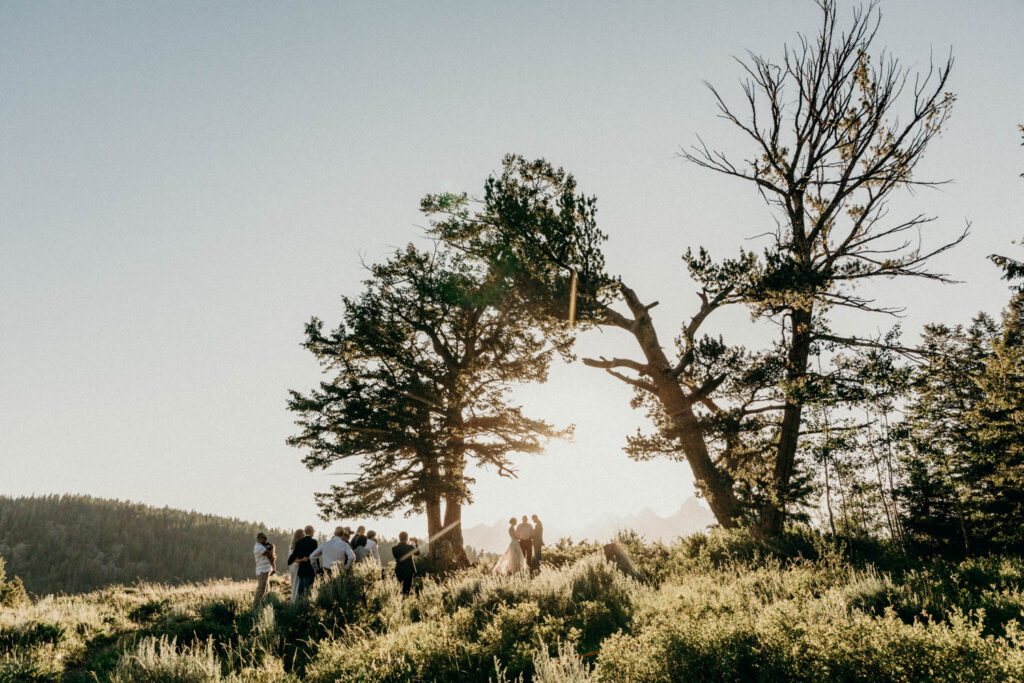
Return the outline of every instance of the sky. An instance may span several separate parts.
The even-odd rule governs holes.
[[[812,1],[732,2],[387,3],[347,2],[0,2],[0,495],[78,493],[222,514],[293,529],[317,518],[312,496],[354,468],[308,472],[285,439],[297,430],[286,407],[288,389],[306,390],[321,379],[314,357],[301,348],[304,322],[316,315],[332,326],[341,318],[340,295],[358,293],[365,268],[410,241],[424,243],[420,197],[439,190],[478,193],[507,152],[545,158],[574,172],[584,193],[596,195],[608,264],[646,299],[662,302],[653,312],[662,340],[671,340],[696,300],[679,257],[689,246],[728,256],[772,226],[771,214],[750,187],[687,164],[678,156],[697,136],[743,155],[743,143],[717,115],[703,80],[712,82],[735,103],[745,51],[775,56],[801,32],[814,33],[818,14]],[[956,62],[949,88],[959,96],[947,130],[931,147],[918,176],[955,182],[898,200],[893,209],[938,216],[925,240],[935,244],[972,224],[969,240],[934,263],[962,283],[884,282],[870,290],[887,304],[907,307],[900,322],[911,340],[925,322],[964,322],[981,309],[996,314],[1008,296],[986,254],[1015,250],[1011,242],[1024,235],[1024,155],[1016,125],[1024,120],[1023,3],[885,0],[878,43],[918,70],[953,50]],[[577,427],[573,442],[554,442],[543,456],[521,456],[514,481],[480,469],[466,526],[538,512],[552,536],[593,519],[650,509],[668,516],[694,491],[684,462],[631,462],[621,451],[625,436],[644,422],[628,408],[629,389],[599,371],[575,365],[553,367],[549,383],[516,391],[527,413]],[[634,352],[627,339],[606,331],[581,338],[580,355]],[[722,332],[742,341],[753,333],[742,312],[719,323]],[[388,536],[403,528],[422,534],[421,518],[373,521]],[[895,321],[877,317],[847,320],[859,334],[886,328]]]

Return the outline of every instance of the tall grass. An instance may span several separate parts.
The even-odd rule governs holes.
[[[253,583],[221,581],[174,587],[144,584],[67,597],[51,597],[0,611],[0,681],[192,680],[255,681],[671,681],[682,680],[823,681],[838,680],[909,681],[1024,680],[1024,560],[1012,557],[977,558],[959,562],[903,560],[858,547],[855,557],[805,533],[769,545],[758,544],[736,532],[719,532],[662,546],[628,535],[621,542],[630,550],[642,580],[630,579],[605,561],[594,544],[563,544],[538,576],[494,577],[478,566],[438,579],[425,578],[414,595],[402,600],[395,579],[368,568],[319,582],[306,601],[289,605],[286,585],[275,579],[263,608],[251,610]]]

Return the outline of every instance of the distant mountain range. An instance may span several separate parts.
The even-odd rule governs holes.
[[[612,539],[618,531],[630,529],[650,540],[670,541],[677,537],[703,531],[715,522],[714,516],[704,501],[691,497],[684,501],[678,511],[667,517],[661,517],[648,508],[636,514],[619,517],[610,516],[581,527],[560,527],[555,519],[543,519],[545,543],[554,543],[560,538],[569,537],[575,540],[587,539],[603,541]],[[481,524],[465,529],[463,533],[466,545],[491,552],[502,553],[509,543],[507,520],[498,520],[492,525]]]

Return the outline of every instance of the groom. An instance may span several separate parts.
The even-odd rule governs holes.
[[[522,521],[516,528],[516,537],[526,559],[527,567],[533,567],[533,539],[534,531],[533,526],[529,524],[527,516],[523,514]]]

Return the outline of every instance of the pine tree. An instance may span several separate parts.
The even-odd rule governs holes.
[[[975,382],[985,398],[967,416],[967,425],[976,466],[982,473],[979,483],[979,504],[984,534],[994,546],[1024,550],[1024,292],[1020,286],[1014,286],[1015,291],[1001,317],[999,333],[992,342],[991,354],[986,358],[983,371]],[[1003,267],[1006,278],[1013,281],[1024,277],[1019,263],[1010,258],[993,259]]]
[[[27,595],[19,577],[13,577],[7,580],[5,563],[4,559],[0,556],[0,607],[15,607],[20,605],[27,601]]]
[[[980,314],[967,329],[962,326],[929,325],[925,328],[922,346],[928,353],[928,362],[916,370],[913,380],[913,395],[907,407],[905,451],[903,462],[907,479],[900,492],[902,504],[906,512],[905,523],[916,545],[931,549],[970,551],[981,542],[976,523],[980,474],[967,426],[970,416],[985,399],[985,393],[975,380],[983,373],[998,327],[988,315]]]
[[[362,295],[343,299],[343,323],[328,335],[316,317],[306,327],[306,345],[331,377],[309,393],[291,392],[289,408],[299,416],[300,432],[287,442],[308,451],[303,461],[311,469],[326,469],[349,458],[359,463],[356,475],[317,497],[323,515],[347,517],[382,516],[401,511],[426,514],[430,541],[448,541],[458,556],[462,554],[461,507],[472,500],[470,465],[493,467],[501,476],[515,476],[513,453],[540,453],[546,439],[566,434],[541,420],[529,418],[509,400],[508,391],[517,382],[544,382],[554,353],[568,353],[568,337],[554,325],[542,330],[533,326],[523,300],[481,263],[444,248],[427,253],[410,246],[386,262],[372,267]]]

